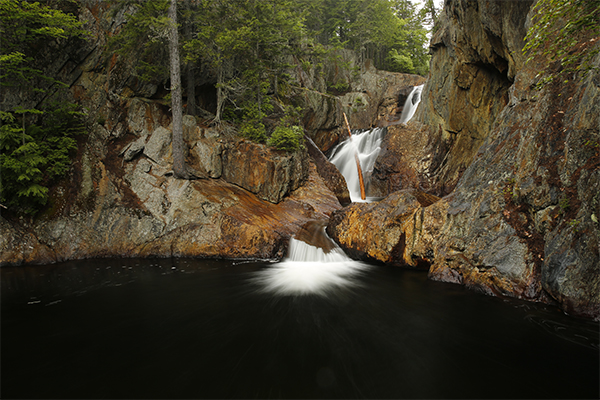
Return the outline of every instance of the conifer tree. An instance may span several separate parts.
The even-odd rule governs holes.
[[[83,133],[82,114],[77,105],[64,100],[67,85],[44,72],[44,60],[38,48],[54,43],[60,50],[70,39],[84,37],[85,33],[75,15],[40,3],[17,0],[0,0],[0,84],[2,88],[0,102],[0,167],[2,171],[0,178],[0,202],[5,206],[16,211],[34,214],[47,202],[50,182],[54,179],[62,177],[70,169],[72,152],[76,147],[75,135]],[[60,6],[75,8],[77,4],[73,2],[64,2]]]

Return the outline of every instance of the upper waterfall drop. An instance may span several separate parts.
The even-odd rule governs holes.
[[[400,119],[400,123],[407,123],[413,117],[416,110],[421,100],[421,96],[424,85],[420,85],[414,87],[408,96],[403,109]]]

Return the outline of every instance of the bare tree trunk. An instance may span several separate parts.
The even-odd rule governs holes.
[[[177,24],[177,7],[176,0],[171,0],[168,12],[168,16],[171,20],[171,25],[168,36],[168,42],[170,65],[171,95],[172,109],[172,122],[173,126],[172,133],[173,165],[174,177],[181,179],[190,179],[191,177],[188,171],[185,162],[185,158],[186,148],[183,139],[182,116],[182,98],[179,51]]]
[[[187,77],[187,114],[193,116],[197,115],[196,109],[195,86],[195,78],[193,66],[193,62],[189,62],[186,67]]]

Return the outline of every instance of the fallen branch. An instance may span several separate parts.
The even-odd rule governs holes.
[[[366,197],[364,183],[362,171],[357,150],[355,150],[355,157],[357,168],[358,173],[361,196],[362,201],[366,199]],[[352,139],[352,135],[350,127],[345,113],[343,113],[344,118],[350,139],[351,141]]]

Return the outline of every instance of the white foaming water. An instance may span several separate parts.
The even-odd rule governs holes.
[[[400,118],[400,123],[407,123],[413,116],[421,100],[421,95],[424,85],[414,86],[411,92],[408,96],[404,106],[403,111]]]
[[[330,160],[338,169],[342,174],[346,180],[350,196],[353,202],[363,202],[368,200],[361,200],[359,177],[354,154],[358,153],[360,163],[363,173],[363,177],[366,187],[368,184],[369,178],[373,170],[374,165],[381,149],[381,144],[384,132],[384,128],[376,128],[374,129],[353,134],[352,137],[343,142],[334,150],[333,155]]]
[[[368,265],[351,259],[337,246],[328,252],[299,240],[290,239],[289,256],[285,260],[259,272],[255,281],[261,285],[264,291],[282,295],[307,295],[311,294],[326,295],[335,289],[357,285],[354,275],[370,267]]]

